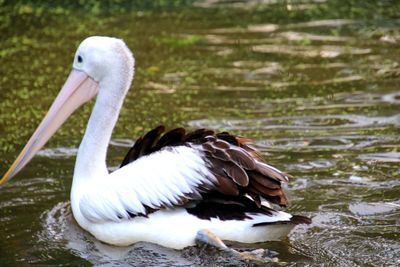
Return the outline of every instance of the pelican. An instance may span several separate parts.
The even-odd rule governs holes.
[[[149,242],[176,249],[194,245],[200,239],[223,246],[223,241],[234,241],[244,243],[254,243],[284,239],[295,225],[311,223],[309,218],[280,211],[277,207],[289,204],[281,185],[288,181],[288,175],[265,162],[260,155],[249,143],[249,139],[234,136],[226,132],[216,133],[212,130],[200,129],[190,132],[178,128],[165,133],[164,126],[159,126],[137,140],[123,161],[120,168],[110,173],[106,165],[107,149],[125,97],[132,83],[135,61],[132,53],[122,40],[110,37],[92,36],[83,40],[75,53],[72,70],[61,90],[42,121],[17,158],[0,181],[1,187],[19,172],[45,144],[70,115],[83,104],[96,96],[95,104],[77,154],[73,177],[70,201],[73,215],[79,225],[100,241],[117,246],[126,246],[141,241]]]

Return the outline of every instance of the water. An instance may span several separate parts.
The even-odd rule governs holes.
[[[179,1],[174,5],[163,1],[130,4],[124,1],[111,5],[88,2],[82,6],[73,4],[69,6],[21,1],[17,4],[4,2],[0,7],[0,60],[0,170],[5,172],[25,143],[50,105],[69,72],[76,46],[88,35],[111,35],[123,38],[134,52],[137,62],[134,89],[129,93],[113,136],[108,162],[111,170],[118,166],[132,141],[145,131],[162,123],[168,127],[183,126],[190,128],[205,127],[250,137],[270,163],[290,173],[294,177],[286,188],[292,201],[288,211],[313,217],[312,225],[296,227],[287,240],[250,246],[246,249],[267,248],[282,266],[395,266],[400,264],[400,166],[400,94],[399,90],[400,72],[400,5],[394,1],[287,1]],[[220,252],[193,248],[177,251],[142,242],[127,248],[117,248],[100,243],[77,226],[71,215],[68,201],[74,158],[91,108],[90,104],[74,115],[30,164],[0,192],[0,266],[49,265],[71,266],[84,265],[182,266],[201,265],[241,266],[245,263]]]

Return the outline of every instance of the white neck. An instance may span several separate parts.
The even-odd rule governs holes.
[[[78,180],[99,179],[107,176],[108,172],[106,164],[106,158],[108,145],[112,134],[113,129],[118,119],[119,114],[125,95],[126,89],[121,87],[128,85],[124,82],[118,81],[115,79],[110,79],[99,84],[100,87],[99,92],[83,138],[79,148],[74,171],[74,184]]]
[[[79,148],[75,166],[72,189],[71,193],[79,188],[81,183],[94,179],[100,179],[108,176],[108,172],[106,164],[106,158],[108,145],[112,134],[113,129],[118,119],[119,114],[123,101],[132,81],[134,73],[134,59],[131,52],[121,40],[112,39],[113,44],[110,46],[111,52],[105,56],[102,62],[97,64],[95,59],[90,66],[89,64],[88,70],[99,80],[99,92],[82,141]]]

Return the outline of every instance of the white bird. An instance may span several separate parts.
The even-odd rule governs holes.
[[[150,242],[177,249],[196,244],[196,239],[219,243],[223,240],[251,243],[283,239],[295,225],[301,223],[310,223],[310,219],[273,209],[267,202],[283,206],[288,202],[281,185],[289,180],[287,175],[263,161],[257,152],[247,144],[248,139],[236,137],[225,132],[217,134],[210,130],[201,129],[187,134],[181,127],[162,135],[164,128],[160,126],[138,139],[124,160],[121,168],[109,174],[106,164],[107,148],[124,99],[131,85],[134,72],[134,57],[123,41],[115,38],[94,36],[86,39],[81,43],[75,54],[72,72],[46,115],[18,157],[0,181],[0,186],[16,175],[32,158],[64,122],[77,108],[97,95],[95,104],[77,155],[71,191],[71,205],[74,217],[79,225],[98,239],[111,245],[124,246],[140,241]]]

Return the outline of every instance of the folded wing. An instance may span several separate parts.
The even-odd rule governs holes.
[[[106,180],[99,180],[98,185],[85,193],[79,203],[83,215],[89,220],[94,222],[126,220],[138,216],[145,216],[160,209],[172,208],[176,206],[193,207],[193,203],[199,204],[217,198],[219,203],[227,203],[234,198],[247,203],[243,206],[249,206],[248,200],[252,202],[252,211],[258,208],[260,212],[265,209],[261,201],[265,200],[285,207],[288,201],[281,187],[288,179],[285,174],[264,162],[256,150],[248,144],[249,140],[233,136],[226,132],[215,134],[212,130],[201,129],[188,133],[182,128],[178,128],[163,134],[164,126],[160,126],[138,139],[121,164],[121,168],[112,173]]]

